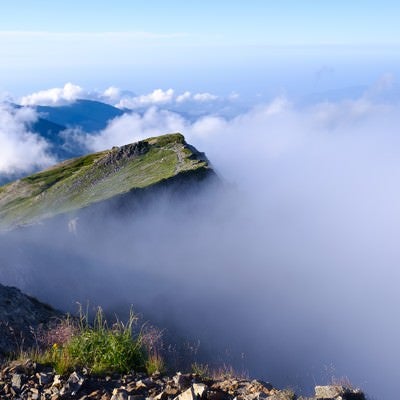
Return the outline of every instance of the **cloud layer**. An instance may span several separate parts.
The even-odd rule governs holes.
[[[49,153],[49,146],[47,142],[28,128],[37,120],[37,116],[33,109],[27,108],[14,109],[9,106],[4,104],[0,104],[0,174],[5,175],[10,175],[26,173],[36,168],[43,168],[56,162],[55,158]]]
[[[324,365],[334,364],[336,377],[344,376],[384,399],[391,399],[396,391],[396,378],[400,324],[396,318],[400,297],[398,290],[400,254],[397,241],[400,234],[400,138],[398,132],[400,106],[396,103],[380,102],[368,93],[358,99],[321,103],[299,108],[283,96],[229,119],[211,114],[191,120],[178,113],[152,106],[141,112],[128,113],[111,121],[106,129],[94,135],[75,132],[75,138],[89,150],[96,151],[136,141],[142,138],[177,131],[184,133],[187,141],[206,153],[218,173],[234,187],[234,195],[221,196],[201,217],[177,215],[174,209],[157,209],[132,221],[132,232],[128,221],[116,228],[120,235],[113,243],[104,228],[104,253],[96,240],[83,247],[74,257],[83,256],[94,269],[102,265],[114,296],[146,306],[154,313],[168,311],[168,315],[186,315],[185,319],[176,318],[181,327],[221,349],[224,345],[246,354],[246,366],[252,373],[282,385],[293,383],[312,385],[315,377],[319,382]],[[138,270],[155,277],[162,287],[154,287],[135,299],[132,283]],[[113,272],[119,264],[121,274],[110,284],[107,259]],[[146,100],[163,99],[166,94],[160,92]],[[179,291],[179,298],[171,297],[171,287]]]
[[[62,105],[72,103],[78,99],[82,98],[87,96],[83,89],[79,86],[71,83],[67,83],[61,88],[53,88],[46,90],[39,91],[26,96],[22,97],[20,101],[21,105],[26,106],[44,105],[45,106],[58,105]]]
[[[187,102],[196,103],[203,103],[217,101],[219,97],[208,92],[192,93],[188,91],[178,94],[172,88],[165,90],[158,88],[149,93],[140,95],[136,95],[131,92],[124,91],[114,86],[109,87],[103,91],[88,91],[79,86],[72,83],[67,83],[62,87],[57,87],[32,93],[21,98],[20,104],[26,106],[34,106],[39,105],[56,106],[74,103],[78,99],[83,99],[98,100],[106,102],[119,108],[134,109],[145,108],[154,105],[159,106],[173,104],[181,104]]]
[[[365,96],[354,100],[321,103],[299,109],[283,97],[231,119],[209,115],[192,122],[173,112],[150,107],[143,115],[134,113],[115,119],[100,135],[83,137],[89,149],[98,150],[128,143],[146,137],[169,132],[183,131],[187,140],[206,153],[221,176],[234,184],[242,194],[240,207],[234,208],[231,226],[219,229],[212,223],[202,228],[196,225],[196,231],[202,238],[209,237],[217,242],[216,247],[205,238],[192,254],[202,254],[201,271],[207,276],[223,270],[240,297],[247,314],[236,317],[243,323],[237,327],[237,339],[246,350],[250,364],[258,358],[269,361],[278,378],[285,372],[305,371],[316,376],[323,366],[333,363],[339,376],[344,375],[377,394],[378,381],[384,382],[385,390],[380,387],[381,398],[389,398],[394,392],[395,375],[383,377],[380,371],[396,371],[400,324],[394,319],[400,299],[396,286],[400,276],[397,266],[400,262],[397,240],[400,234],[400,138],[398,134],[399,105],[375,102]],[[252,364],[251,371],[261,373],[263,366]],[[226,202],[220,201],[227,210],[232,209]],[[249,331],[243,332],[241,326],[250,326]],[[221,326],[222,335],[229,335]],[[254,342],[255,349],[245,341]]]

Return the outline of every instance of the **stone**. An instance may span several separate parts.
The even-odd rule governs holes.
[[[111,400],[128,400],[128,395],[126,390],[121,388],[115,389],[114,388],[112,395]]]
[[[40,372],[35,375],[37,376],[39,380],[39,384],[42,385],[47,385],[53,382],[54,373],[48,373]]]
[[[192,376],[189,374],[182,374],[179,372],[173,377],[173,381],[177,387],[181,390],[183,390],[188,389],[191,385],[192,380]]]
[[[283,391],[279,391],[266,398],[269,400],[295,400],[296,398],[296,397],[295,393],[291,390],[281,390]]]
[[[200,383],[194,383],[192,386],[194,393],[196,396],[202,398],[207,392],[207,385]]]
[[[128,395],[128,400],[146,400],[146,397],[143,395]],[[162,400],[164,400],[163,398]]]
[[[205,394],[207,390],[207,386],[204,384],[193,384],[193,386],[188,389],[175,398],[174,400],[199,400]]]
[[[11,382],[12,388],[17,389],[21,389],[23,377],[21,374],[16,373],[12,375],[12,379]]]
[[[315,396],[319,399],[333,399],[336,397],[341,396],[345,394],[346,390],[343,386],[335,385],[331,385],[327,386],[316,386],[315,389]]]
[[[228,400],[232,398],[228,393],[221,390],[208,390],[207,395],[207,400]]]
[[[365,400],[365,396],[361,390],[357,389],[353,389],[339,385],[330,385],[326,386],[315,386],[315,397],[318,399],[327,399],[348,400]]]
[[[30,391],[31,395],[31,399],[34,400],[40,399],[39,398],[39,390],[35,388],[31,388]]]
[[[55,375],[54,378],[52,385],[52,387],[55,387],[60,388],[62,385],[61,376],[59,375]]]
[[[162,391],[162,392],[158,394],[155,397],[154,395],[154,400],[164,400],[168,399],[168,394],[164,391]],[[132,400],[137,400],[135,399],[129,399]],[[141,398],[140,400],[142,400]]]
[[[75,396],[81,388],[84,382],[84,378],[75,371],[69,377],[67,382],[63,388],[61,389],[60,394],[61,396],[68,395]]]
[[[250,385],[248,382],[244,385],[241,385],[244,387],[239,388],[239,384],[238,380],[234,379],[228,379],[220,381],[219,381],[215,383],[212,385],[212,389],[220,390],[221,391],[226,392],[233,396],[238,393],[245,394],[248,392],[248,389]]]
[[[262,392],[268,394],[273,388],[273,387],[270,383],[260,380],[252,380],[250,386],[252,391],[257,392]]]
[[[138,389],[140,388],[144,388],[148,389],[157,386],[154,381],[150,378],[145,378],[147,379],[142,379],[136,382],[136,386]]]
[[[99,390],[94,390],[96,391],[92,391],[89,395],[88,393],[88,398],[100,398],[101,396],[101,391]]]

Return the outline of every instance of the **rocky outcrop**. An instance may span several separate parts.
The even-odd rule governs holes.
[[[207,378],[194,374],[183,374],[179,373],[172,377],[156,374],[152,376],[133,372],[126,375],[120,375],[116,374],[102,377],[90,375],[87,371],[77,371],[65,376],[58,375],[46,366],[40,365],[29,360],[19,363],[12,363],[2,369],[0,373],[0,399],[50,399],[54,400],[69,399],[87,400],[91,399],[104,400],[268,400],[307,400],[306,398],[299,398],[290,390],[280,390],[263,381],[234,378]],[[364,400],[364,396],[361,391],[329,386],[317,386],[316,395],[308,400],[330,399],[341,400]],[[328,395],[334,397],[319,397]]]
[[[53,319],[61,315],[61,314],[49,306],[40,302],[34,298],[23,294],[19,289],[12,287],[7,287],[0,284],[0,357],[12,352],[20,351],[34,345],[35,341],[34,333],[42,325],[46,324]]]
[[[365,400],[364,394],[358,389],[354,389],[340,385],[331,385],[327,386],[315,386],[315,394],[317,399],[327,399],[348,400]]]

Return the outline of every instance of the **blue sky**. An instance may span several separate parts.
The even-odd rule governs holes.
[[[334,2],[309,0],[297,1],[284,1],[253,0],[245,3],[241,1],[154,1],[81,1],[57,2],[45,0],[29,1],[21,1],[5,2],[2,6],[0,25],[2,30],[17,30],[63,32],[93,32],[120,31],[165,33],[183,33],[200,37],[205,42],[213,43],[216,36],[225,43],[270,44],[311,44],[324,43],[347,44],[399,44],[400,39],[398,21],[400,6],[396,1],[371,1],[367,0],[339,1]]]
[[[398,22],[400,4],[393,1],[288,1],[185,1],[80,1],[58,2],[45,0],[31,1],[11,1],[2,4],[0,18],[0,90],[20,94],[46,87],[59,86],[69,81],[88,87],[98,88],[116,85],[141,92],[159,87],[168,88],[215,91],[222,93],[233,91],[247,92],[257,95],[266,86],[274,93],[287,90],[307,91],[331,89],[338,86],[338,79],[344,85],[366,84],[387,72],[396,75],[399,63],[400,33]],[[322,70],[331,71],[331,81],[315,89],[315,76]]]

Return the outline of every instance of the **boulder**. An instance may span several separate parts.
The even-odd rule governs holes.
[[[62,396],[71,395],[69,396],[74,396],[78,393],[82,386],[84,382],[84,378],[79,373],[75,371],[69,377],[67,382],[63,388],[61,389],[60,393]]]
[[[325,386],[315,386],[315,395],[316,399],[325,399],[346,400],[365,400],[365,396],[362,391],[358,389],[354,389],[346,387],[339,385],[329,385]]]

